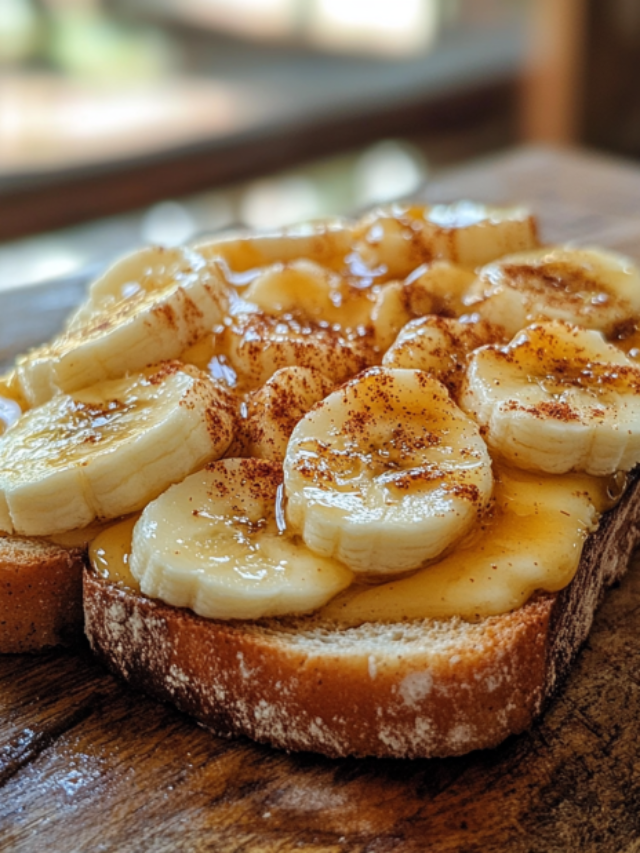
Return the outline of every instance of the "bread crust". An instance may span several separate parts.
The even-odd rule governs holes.
[[[81,640],[83,624],[82,593],[82,575],[84,560],[82,549],[62,547],[37,538],[9,536],[0,538],[0,653],[14,653],[37,652],[52,646],[70,646]]]
[[[576,577],[566,589],[556,594],[538,594],[517,611],[470,624],[456,618],[444,621],[424,620],[392,625],[364,625],[353,629],[325,623],[317,616],[252,623],[211,621],[107,582],[90,569],[84,573],[85,631],[96,654],[110,669],[144,691],[172,703],[220,735],[243,735],[290,750],[311,750],[333,756],[432,757],[458,755],[474,749],[491,747],[529,727],[565,676],[589,630],[605,587],[622,577],[640,530],[640,484],[636,474],[618,506],[603,517],[599,530],[587,540]]]

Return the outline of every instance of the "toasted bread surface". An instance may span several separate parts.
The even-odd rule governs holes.
[[[84,563],[82,550],[64,548],[41,539],[12,536],[0,537],[0,653],[36,652],[48,647],[60,645],[71,645],[81,639],[83,622],[82,603],[82,571]]]
[[[622,577],[640,531],[640,483],[635,475],[619,505],[603,517],[598,531],[588,539],[573,583],[557,594],[538,594],[517,611],[471,623],[455,618],[443,621],[424,620],[393,624],[366,624],[350,629],[314,616],[249,623],[210,621],[110,583],[90,570],[85,573],[84,588],[86,631],[93,649],[109,668],[136,686],[175,705],[221,735],[244,735],[288,749],[317,751],[331,756],[368,755],[399,757],[426,757],[456,755],[493,745],[529,727],[561,681],[587,635],[605,587]]]

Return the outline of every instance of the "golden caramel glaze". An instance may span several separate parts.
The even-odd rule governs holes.
[[[424,618],[445,619],[457,616],[473,621],[520,608],[538,589],[552,592],[567,586],[577,570],[584,541],[596,526],[597,512],[614,505],[607,495],[607,480],[574,474],[551,477],[530,474],[498,465],[493,499],[480,521],[456,547],[411,575],[376,586],[355,584],[322,609],[322,617],[350,626],[371,622],[399,623]]]
[[[636,319],[630,319],[616,325],[608,336],[608,340],[623,351],[628,357],[634,361],[640,361],[640,325]]]

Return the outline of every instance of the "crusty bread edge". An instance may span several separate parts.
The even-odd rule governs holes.
[[[629,475],[626,491],[619,504],[602,518],[598,530],[588,538],[583,549],[579,568],[571,584],[556,594],[550,618],[545,688],[545,696],[549,697],[566,676],[581,646],[588,636],[598,607],[604,597],[607,588],[620,581],[626,572],[633,552],[640,542],[640,466]]]
[[[37,653],[56,646],[75,646],[83,637],[82,575],[87,549],[63,547],[42,539],[16,536],[2,536],[0,540],[0,654],[13,653]]]
[[[219,734],[243,735],[287,749],[310,750],[334,756],[430,757],[456,755],[491,746],[529,727],[564,678],[590,628],[605,587],[622,577],[640,531],[640,480],[634,475],[620,504],[603,517],[599,530],[587,540],[575,580],[558,594],[538,594],[519,610],[473,624],[456,619],[347,629],[322,624],[316,617],[248,623],[215,622],[110,584],[90,570],[84,573],[85,630],[96,655],[113,671],[137,687],[176,706]]]

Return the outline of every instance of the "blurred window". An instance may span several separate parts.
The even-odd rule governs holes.
[[[261,227],[342,212],[415,191],[432,163],[447,163],[510,142],[515,108],[509,98],[519,70],[525,0],[0,0],[0,289],[64,274],[88,264],[99,263],[142,242],[176,243],[202,232],[240,223]]]

